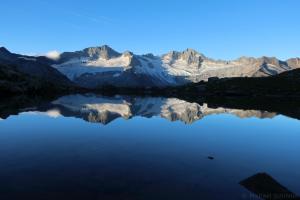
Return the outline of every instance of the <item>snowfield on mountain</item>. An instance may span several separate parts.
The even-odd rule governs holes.
[[[220,78],[229,77],[258,77],[275,75],[285,71],[295,69],[300,67],[299,58],[291,59],[287,61],[281,61],[273,57],[263,57],[259,58],[243,57],[236,60],[230,61],[217,60],[211,59],[192,49],[187,49],[181,52],[173,51],[161,56],[155,56],[152,54],[140,55],[136,55],[128,51],[120,53],[105,45],[104,46],[87,48],[81,51],[62,53],[59,59],[52,64],[53,67],[65,75],[71,80],[80,85],[86,87],[95,87],[107,85],[128,87],[135,86],[155,86],[159,87],[180,85],[191,82],[207,81],[211,77],[216,77]]]
[[[202,81],[206,81],[212,77],[224,78],[227,77],[264,77],[276,75],[289,70],[300,68],[300,58],[294,58],[282,61],[274,57],[263,57],[259,58],[245,57],[230,61],[218,60],[211,59],[192,49],[187,49],[181,52],[173,51],[160,56],[156,56],[152,54],[137,55],[129,51],[122,53],[117,52],[105,44],[104,46],[87,48],[80,51],[70,52],[66,52],[56,55],[55,58],[47,56],[32,56],[20,55],[11,53],[5,48],[0,48],[0,63],[5,64],[13,64],[22,72],[27,74],[36,76],[57,82],[72,82],[80,87],[93,88],[98,88],[107,86],[124,87],[161,87],[182,85],[188,83],[196,83]]]

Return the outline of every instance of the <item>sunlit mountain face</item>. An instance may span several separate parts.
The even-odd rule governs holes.
[[[264,77],[276,75],[286,71],[296,69],[300,67],[299,58],[292,58],[285,61],[282,61],[274,57],[268,57],[254,58],[245,56],[238,59],[229,61],[213,59],[209,58],[193,49],[189,48],[183,51],[171,51],[162,55],[156,56],[150,53],[143,55],[137,55],[129,51],[126,51],[122,53],[118,52],[107,45],[96,47],[89,47],[79,51],[62,53],[57,59],[48,60],[47,63],[59,71],[77,84],[89,88],[98,87],[102,85],[110,85],[127,87],[148,86],[155,86],[160,87],[182,85],[188,83],[195,83],[201,81],[206,81],[211,77],[225,78],[226,77]]]
[[[259,58],[248,57],[244,56],[237,59],[228,61],[209,58],[203,54],[193,49],[189,48],[183,51],[171,51],[161,55],[154,55],[150,53],[143,55],[138,55],[128,51],[122,52],[118,52],[107,45],[102,46],[90,47],[78,51],[61,53],[54,56],[29,56],[12,53],[4,47],[0,47],[0,62],[3,72],[7,74],[9,71],[14,70],[21,72],[27,75],[42,78],[41,82],[46,80],[54,84],[59,84],[65,86],[75,85],[81,87],[92,89],[108,86],[121,87],[158,87],[162,88],[170,86],[179,86],[191,83],[197,83],[203,81],[208,81],[209,78],[258,77],[269,77],[300,68],[300,58],[292,58],[285,60],[280,60],[274,57],[268,57],[264,56]],[[15,66],[12,69],[11,65]]]

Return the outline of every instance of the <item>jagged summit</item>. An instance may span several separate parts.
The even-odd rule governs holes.
[[[207,59],[204,55],[200,53],[193,49],[189,48],[187,48],[187,49],[181,52],[176,51],[172,51],[162,56],[163,59],[170,60],[170,63],[174,63],[177,60],[182,60],[186,62],[189,65],[195,64],[197,67],[201,67],[201,63],[202,63],[204,59]]]
[[[170,53],[165,54],[165,56],[173,56],[175,58],[179,58],[179,57],[184,55],[187,56],[200,56],[204,58],[206,58],[204,54],[200,53],[197,51],[191,48],[189,48],[185,49],[186,50],[179,52],[181,51],[173,51],[175,50],[168,52]]]
[[[93,47],[89,47],[79,51],[71,52],[65,52],[60,55],[60,59],[58,59],[56,63],[63,63],[69,61],[73,59],[83,59],[83,58],[92,60],[96,60],[100,58],[107,60],[111,59],[112,58],[119,57],[121,54],[113,49],[107,45],[102,45],[104,46]]]
[[[200,53],[194,49],[190,48],[188,48],[184,51],[183,52],[184,54],[191,55],[198,55],[204,58],[206,58],[206,56],[204,54]]]
[[[206,57],[202,54],[193,49],[187,48],[189,49],[187,49],[181,53],[181,57],[182,59],[187,61],[188,64],[192,64],[194,63],[198,65],[199,68],[201,64],[204,59],[206,59]]]
[[[107,45],[102,45],[104,46],[96,47],[90,47],[83,50],[83,51],[88,57],[96,59],[98,58],[102,58],[107,60],[112,58],[120,56],[121,54],[113,49]]]

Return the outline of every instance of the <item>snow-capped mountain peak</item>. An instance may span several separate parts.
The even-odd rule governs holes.
[[[122,53],[116,51],[107,45],[97,47],[92,47],[84,49],[80,51],[62,53],[59,59],[51,65],[65,75],[74,82],[85,87],[96,87],[108,85],[127,87],[147,87],[156,86],[160,87],[180,85],[191,82],[207,81],[209,77],[217,77],[221,78],[228,77],[241,77],[264,76],[274,75],[291,69],[300,68],[299,60],[293,59],[286,61],[281,61],[275,58],[271,57],[254,58],[250,57],[242,57],[236,60],[228,61],[217,60],[211,59],[193,49],[189,48],[181,52],[177,51],[172,51],[161,56],[154,56],[153,54],[137,55],[129,51]]]
[[[107,45],[102,45],[104,46],[96,47],[92,47],[84,49],[83,52],[89,57],[94,59],[98,59],[100,58],[108,60],[114,58],[119,57],[121,54],[113,49]]]
[[[181,61],[185,62],[185,65],[189,65],[187,66],[193,65],[197,67],[201,67],[201,64],[206,57],[202,54],[193,49],[192,49],[189,48],[184,51],[180,52],[176,51],[172,51],[162,56],[162,60],[163,59],[165,63],[167,63],[171,65],[175,63],[177,62],[175,61]],[[182,65],[183,65],[183,63],[179,63]]]

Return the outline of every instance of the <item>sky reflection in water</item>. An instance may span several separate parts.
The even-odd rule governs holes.
[[[125,105],[131,105],[131,117],[118,117],[114,114],[101,114],[100,121],[107,120],[111,123],[90,123],[87,119],[95,119],[96,114],[80,116],[73,101],[71,111],[56,105],[56,112],[44,113],[49,107],[53,111],[54,107],[42,106],[38,112],[24,112],[16,116],[12,116],[0,122],[0,177],[0,199],[9,199],[21,197],[53,199],[104,199],[164,199],[168,198],[177,199],[250,199],[251,193],[238,183],[259,172],[266,172],[280,183],[296,194],[300,194],[300,161],[299,157],[300,149],[300,124],[298,120],[279,115],[264,115],[264,119],[251,116],[244,118],[229,114],[232,110],[215,115],[211,110],[209,116],[194,110],[197,106],[193,104],[186,104],[182,101],[177,105],[163,107],[167,104],[151,106],[160,111],[150,118],[142,117],[148,109],[134,107],[132,101],[126,101]],[[183,119],[196,119],[187,125]],[[81,111],[92,107],[86,105]],[[106,115],[114,117],[113,122]],[[161,115],[161,107],[166,108]],[[123,106],[124,100],[118,100]],[[169,120],[178,120],[173,123]],[[76,117],[70,117],[75,113]]]

